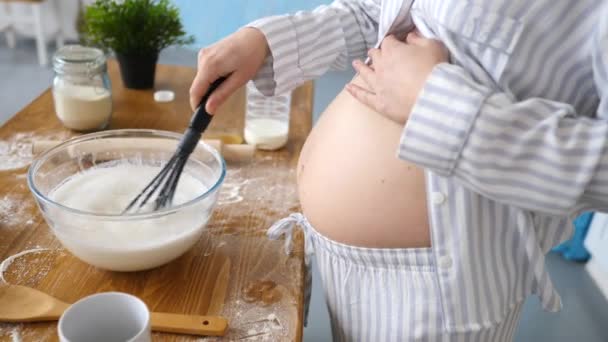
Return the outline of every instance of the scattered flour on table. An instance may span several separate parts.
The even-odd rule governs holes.
[[[14,324],[4,323],[0,325],[0,341],[20,342],[24,341],[22,337],[21,330],[22,324]]]
[[[293,320],[297,319],[297,314],[294,303],[284,302],[279,302],[266,306],[262,306],[258,303],[251,303],[241,300],[228,301],[226,306],[222,315],[228,317],[231,322],[231,326],[225,338],[231,341],[277,341],[292,340],[294,336],[290,328],[294,324]]]
[[[9,257],[0,263],[0,284],[8,284],[8,282],[4,276],[6,271],[11,267],[13,272],[19,275],[19,277],[29,277],[31,272],[36,272],[35,277],[43,277],[47,275],[50,270],[50,265],[34,265],[30,264],[24,265],[22,264],[11,266],[19,258],[29,254],[37,254],[51,250],[47,248],[36,247],[36,248],[25,250]],[[0,324],[0,340],[5,341],[1,338],[9,338],[9,341],[16,342],[26,341],[24,340],[31,340],[24,338],[22,330],[22,324]]]
[[[262,165],[268,163],[261,163],[255,166],[263,170],[264,177],[247,178],[240,168],[230,169],[227,172],[225,181],[220,192],[217,204],[218,206],[234,204],[241,202],[246,199],[262,203],[264,207],[273,209],[280,212],[285,211],[299,204],[298,200],[297,189],[295,181],[295,170],[276,168],[271,165]]]
[[[240,167],[235,169],[227,169],[225,180],[220,191],[218,200],[216,205],[227,205],[241,202],[244,198],[243,193],[247,185],[257,179],[246,179],[241,175],[241,171]]]
[[[3,226],[15,226],[24,221],[24,217],[27,213],[31,211],[31,207],[32,205],[31,201],[27,200],[22,196],[8,195],[3,196],[5,197],[0,197],[0,224]],[[25,223],[26,225],[30,225],[34,223],[34,220],[30,218]]]
[[[230,216],[248,215],[247,220],[254,220],[254,216],[249,215],[251,211],[261,210],[263,216],[267,215],[281,217],[299,209],[296,181],[296,170],[290,168],[277,166],[272,157],[264,157],[241,168],[228,168],[225,181],[222,187],[217,205],[232,205],[228,210],[229,216],[225,216],[212,222],[214,226],[240,228],[240,223],[236,226]],[[213,337],[200,338],[197,342],[235,341],[239,342],[264,341],[278,341],[293,340],[295,336],[294,327],[298,318],[296,306],[290,294],[292,290],[282,289],[282,298],[277,302],[265,306],[243,300],[241,291],[228,298],[221,314],[229,319],[231,326],[226,335],[221,339]],[[290,274],[289,270],[300,265],[296,259],[290,259],[281,253],[277,259],[273,259],[273,267],[280,265],[275,271],[278,276]],[[263,218],[259,224],[259,229],[266,229],[267,222]],[[276,282],[290,284],[297,280],[289,278]],[[267,276],[263,275],[250,275],[253,279]],[[218,244],[217,249],[227,242],[223,241]],[[288,289],[292,289],[294,285],[286,285]],[[255,168],[256,173],[246,168]],[[255,177],[249,177],[253,173]]]
[[[5,140],[0,140],[0,171],[3,171],[19,169],[29,165],[33,159],[32,150],[32,143],[36,140],[47,140],[51,139],[56,140],[62,140],[68,137],[63,133],[46,135],[39,135],[32,132],[25,132],[23,133],[17,133]]]
[[[199,342],[241,341],[246,342],[256,341],[263,342],[269,342],[293,340],[293,335],[287,322],[281,320],[289,320],[289,316],[297,317],[296,313],[291,311],[289,308],[282,304],[274,305],[266,307],[261,307],[256,304],[238,301],[230,303],[230,308],[222,314],[230,320],[231,324],[230,328],[227,333],[223,338],[213,337],[205,337],[195,340]]]
[[[242,180],[240,181],[228,181],[224,183],[220,192],[218,200],[217,205],[226,205],[240,202],[244,199],[241,194],[241,189],[250,182],[247,180]]]
[[[22,341],[19,327],[13,327],[13,328],[11,332],[11,336],[12,342],[20,342]]]
[[[25,255],[35,253],[40,253],[51,249],[45,248],[35,248],[20,252],[7,258],[0,263],[0,283],[9,284],[4,277],[4,274],[15,260]],[[48,273],[49,270],[44,268],[37,271],[44,273]],[[19,271],[25,271],[20,269]]]
[[[48,274],[51,268],[46,262],[49,258],[44,258],[28,259],[27,263],[18,261],[18,259],[26,255],[32,254],[53,253],[64,253],[63,249],[54,250],[47,248],[35,247],[15,254],[5,259],[0,264],[0,285],[4,284],[8,284],[5,274],[10,267],[11,271],[9,274],[18,276],[16,283],[20,285],[32,286]],[[0,341],[10,341],[14,342],[29,341],[34,341],[27,331],[22,330],[23,324],[0,323]],[[34,283],[29,284],[32,279]]]

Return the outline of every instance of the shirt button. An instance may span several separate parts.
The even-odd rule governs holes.
[[[444,203],[446,199],[446,197],[443,193],[439,192],[433,192],[431,195],[431,199],[434,205],[440,205]]]
[[[441,256],[438,261],[438,263],[439,267],[443,269],[447,269],[451,267],[453,263],[453,261],[451,257],[449,256]]]

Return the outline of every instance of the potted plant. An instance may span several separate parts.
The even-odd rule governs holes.
[[[186,36],[180,19],[178,9],[167,0],[97,0],[85,9],[84,16],[83,35],[86,43],[107,50],[112,50],[117,57],[123,82],[126,88],[145,89],[153,87],[157,59],[161,50],[171,45],[180,45],[191,44],[194,40],[192,36]]]

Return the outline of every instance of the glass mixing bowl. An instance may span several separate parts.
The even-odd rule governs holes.
[[[214,209],[226,172],[225,162],[217,150],[201,141],[185,165],[184,173],[203,183],[200,195],[181,204],[153,212],[128,214],[88,212],[66,206],[52,199],[53,191],[67,182],[76,175],[118,165],[134,165],[138,167],[160,167],[172,156],[182,135],[176,133],[153,130],[112,130],[84,135],[67,141],[43,153],[34,161],[29,169],[27,178],[28,184],[46,221],[55,235],[67,250],[85,262],[101,268],[117,271],[137,271],[160,266],[182,255],[198,241]],[[75,192],[85,201],[98,194]]]

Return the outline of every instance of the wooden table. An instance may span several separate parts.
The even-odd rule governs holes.
[[[105,291],[121,291],[136,295],[145,301],[151,310],[187,314],[222,314],[230,320],[230,330],[224,340],[247,340],[247,335],[258,335],[259,340],[280,341],[301,340],[304,275],[303,246],[301,234],[296,240],[294,251],[290,257],[285,255],[282,241],[272,241],[266,238],[265,231],[273,222],[299,209],[295,185],[296,179],[295,171],[298,155],[311,126],[313,86],[309,82],[293,93],[289,144],[278,152],[257,152],[254,161],[240,164],[228,164],[228,174],[220,196],[220,201],[206,232],[193,248],[182,257],[164,266],[144,272],[120,273],[100,270],[77,259],[61,246],[41,216],[26,183],[27,166],[31,160],[28,149],[35,139],[62,139],[78,134],[64,128],[55,116],[51,92],[46,91],[0,128],[0,261],[20,252],[37,248],[48,249],[15,258],[2,274],[7,282],[34,287],[67,302],[73,302],[87,295]],[[191,111],[188,104],[188,89],[195,71],[184,67],[159,65],[156,78],[156,89],[172,89],[177,95],[172,103],[154,103],[151,92],[123,89],[115,62],[109,62],[109,71],[112,82],[114,110],[110,129],[145,128],[182,132],[187,125]],[[210,134],[243,132],[244,91],[240,90],[220,110],[209,130]],[[0,324],[0,341],[19,334],[24,341],[56,340],[56,323],[35,323],[15,325]],[[265,294],[268,304],[246,295],[248,287],[266,280],[276,283],[276,287]],[[154,341],[196,341],[195,337],[154,333]],[[272,313],[278,318],[279,327],[267,319]]]

